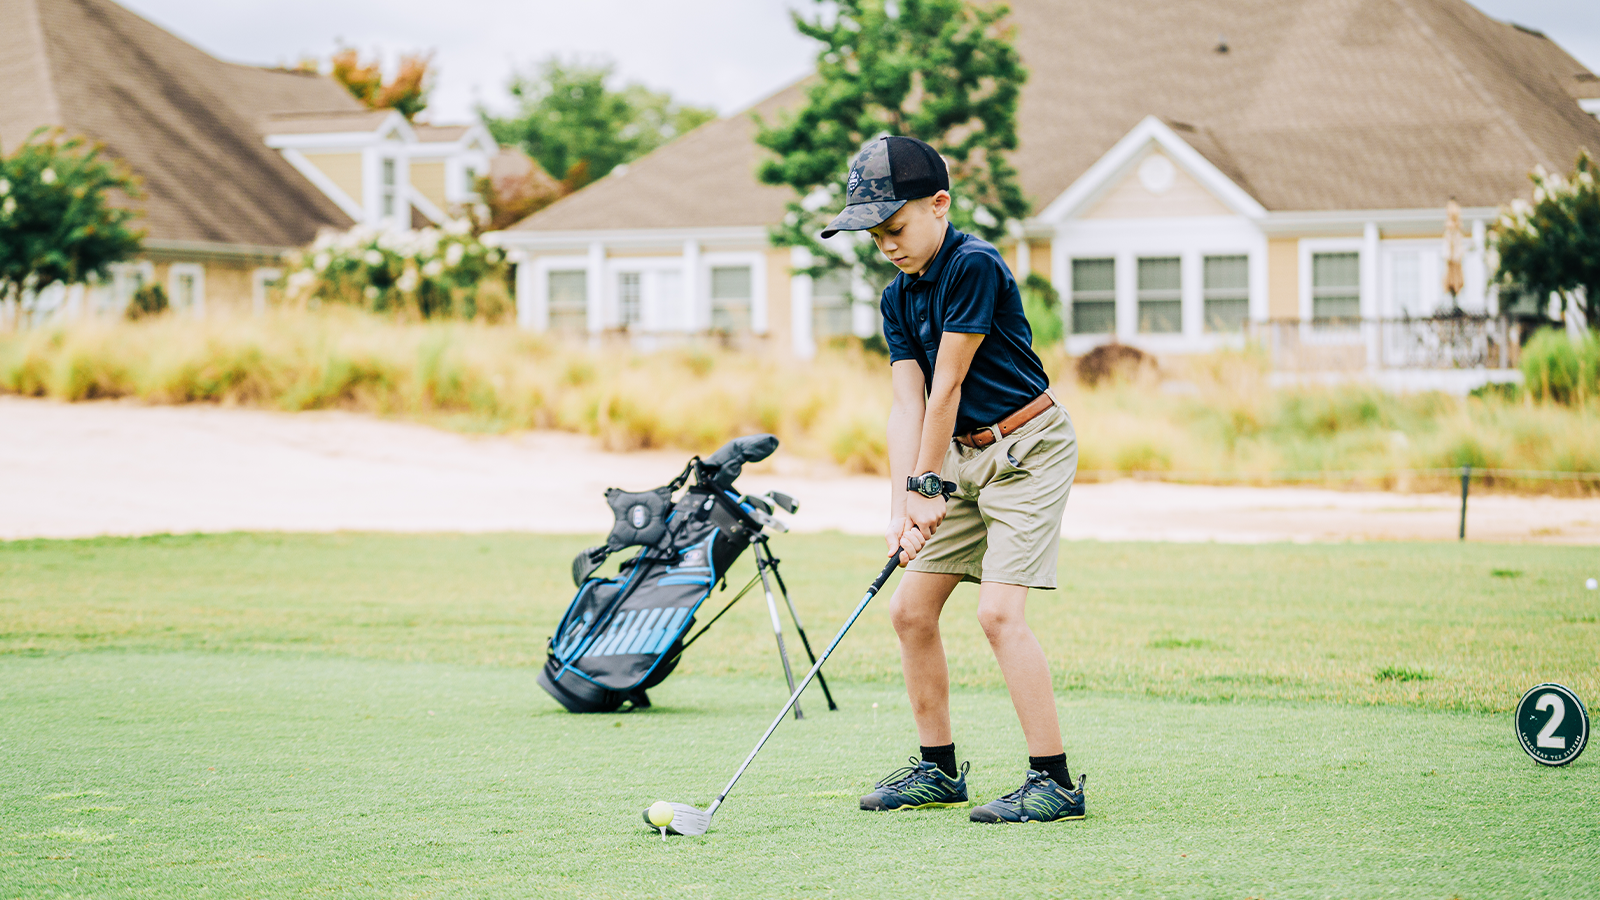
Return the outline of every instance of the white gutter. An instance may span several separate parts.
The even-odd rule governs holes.
[[[485,241],[501,247],[528,250],[586,250],[591,244],[600,243],[608,247],[631,248],[682,248],[685,241],[693,240],[703,243],[750,243],[769,244],[769,229],[764,226],[594,230],[574,231],[539,231],[511,229],[484,234]]]

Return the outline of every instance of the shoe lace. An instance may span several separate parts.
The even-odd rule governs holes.
[[[876,783],[875,787],[897,790],[917,781],[922,772],[916,757],[908,757],[909,765],[895,770]]]
[[[1015,803],[1019,808],[1025,809],[1025,801],[1029,794],[1045,790],[1043,783],[1045,776],[1039,772],[1030,771],[1024,783],[1017,789],[1000,797],[1002,801]]]

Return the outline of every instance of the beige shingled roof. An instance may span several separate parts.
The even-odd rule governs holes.
[[[1465,206],[1494,206],[1528,191],[1527,171],[1537,163],[1568,170],[1581,147],[1600,152],[1600,123],[1582,111],[1574,98],[1600,96],[1600,81],[1548,38],[1488,18],[1463,0],[1009,0],[1018,48],[1030,73],[1019,107],[1020,148],[1012,159],[1035,212],[1059,195],[1144,117],[1155,114],[1270,210],[1442,208],[1452,195]],[[752,172],[758,157],[747,116],[741,114],[706,126],[634,164],[624,178],[606,178],[515,226],[538,231],[775,223],[788,192],[758,185]],[[802,99],[793,87],[758,107],[765,112]],[[1229,52],[1216,52],[1223,35]]]
[[[140,224],[152,239],[279,247],[306,244],[322,226],[349,227],[351,220],[262,141],[264,117],[316,110],[363,112],[362,106],[330,78],[231,64],[216,59],[108,0],[0,0],[0,147],[13,148],[41,125],[104,142],[108,156],[124,159],[145,184]]]
[[[762,152],[754,142],[756,128],[747,112],[707,123],[626,167],[555,203],[510,229],[546,231],[696,227],[765,226],[781,219],[789,193],[788,189],[761,185],[753,173]],[[791,86],[757,105],[752,111],[770,121],[777,111],[803,100],[800,86]]]

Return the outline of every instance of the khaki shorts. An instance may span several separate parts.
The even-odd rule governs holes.
[[[994,444],[977,450],[951,441],[942,469],[942,475],[959,486],[948,502],[946,517],[919,555],[907,567],[909,571],[961,575],[964,582],[990,581],[1046,589],[1056,589],[1060,534],[1065,504],[1077,470],[1076,434],[1067,412],[1057,404]]]

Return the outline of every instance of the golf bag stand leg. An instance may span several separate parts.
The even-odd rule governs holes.
[[[795,683],[784,641],[779,613],[767,571],[769,563],[766,557],[759,549],[765,542],[757,541],[756,565],[762,584],[774,634],[790,694],[795,694]],[[805,717],[797,701],[794,705],[795,719],[800,720]]]
[[[789,610],[791,617],[804,648],[811,663],[815,664],[816,658],[792,600],[779,570],[779,560],[771,554],[770,549],[764,540],[757,543],[756,551],[759,567],[761,558],[765,557],[767,565]],[[825,678],[819,670],[817,680],[823,692],[830,711],[837,711],[838,707],[832,696]]]

